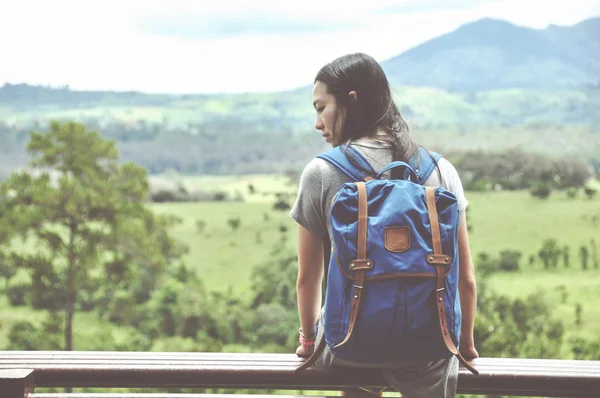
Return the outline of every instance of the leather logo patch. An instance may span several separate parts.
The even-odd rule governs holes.
[[[410,230],[408,226],[401,226],[397,227],[391,227],[385,228],[385,245],[386,249],[392,252],[404,252],[410,248]]]

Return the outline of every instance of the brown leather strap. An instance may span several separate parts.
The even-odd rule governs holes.
[[[358,215],[357,260],[362,261],[367,260],[367,234],[368,212],[366,186],[364,182],[357,182],[358,202]],[[350,338],[354,328],[358,314],[359,309],[364,288],[364,280],[365,268],[360,268],[355,271],[352,298],[348,331],[343,341],[333,347],[336,348],[344,345]]]
[[[368,209],[367,202],[367,198],[366,187],[364,182],[357,182],[358,202],[358,235],[357,240],[358,248],[357,259],[362,260],[366,259],[367,238]]]
[[[326,346],[326,342],[324,334],[323,335],[318,345],[315,349],[312,355],[304,362],[293,371],[293,373],[307,369],[309,367],[314,364],[323,352]]]
[[[445,289],[445,266],[447,265],[446,256],[442,253],[440,229],[437,210],[435,202],[435,188],[431,187],[426,187],[426,195],[427,207],[431,226],[433,247],[433,260],[428,260],[428,262],[434,264],[436,268],[437,277],[436,282],[436,297],[437,309],[441,333],[445,343],[448,349],[452,354],[456,355],[460,362],[470,371],[477,376],[479,373],[474,367],[465,360],[453,342],[447,326],[447,320],[445,312],[444,297],[443,293]]]
[[[441,237],[437,210],[435,200],[435,187],[426,187],[426,200],[432,234],[432,241],[433,245],[434,255],[442,255]]]
[[[443,265],[436,265],[437,273],[438,274],[437,279],[436,298],[440,328],[444,341],[449,351],[456,356],[465,367],[474,374],[479,376],[479,372],[462,356],[452,340],[447,325],[447,319],[445,313],[445,309],[443,295],[445,280],[444,270],[442,269]]]
[[[334,346],[335,349],[347,343],[350,338],[354,328],[356,321],[364,288],[363,284],[364,280],[364,270],[360,270],[356,272],[354,280],[352,301],[351,303],[349,325],[347,333],[343,341]]]

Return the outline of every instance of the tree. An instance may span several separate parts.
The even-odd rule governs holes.
[[[515,357],[554,358],[559,354],[565,329],[561,320],[554,317],[554,313],[543,292],[536,292],[524,298],[513,299],[495,292],[488,292],[484,287],[479,295],[478,314],[475,320],[475,341],[481,356]]]
[[[251,277],[252,294],[254,295],[253,301],[251,306],[254,310],[263,304],[278,304],[289,310],[293,310],[297,307],[296,294],[297,262],[297,256],[295,252],[288,249],[284,240],[280,240],[274,247],[269,256],[269,261],[254,268]]]
[[[588,269],[589,253],[587,246],[583,245],[580,248],[580,254],[582,265],[582,269],[584,269],[584,270]]]
[[[8,253],[8,248],[13,238],[15,233],[11,215],[8,208],[9,199],[12,193],[13,192],[7,192],[2,194],[0,190],[0,277],[5,278],[5,290],[8,290],[8,282],[16,272],[15,267],[11,264],[10,257]]]
[[[542,247],[538,253],[538,255],[542,261],[545,269],[553,268],[556,269],[561,255],[562,251],[559,247],[556,239],[549,238],[544,241]]]
[[[562,254],[563,258],[563,262],[564,268],[569,268],[570,264],[570,250],[568,245],[565,245],[563,248]]]
[[[148,193],[148,183],[145,170],[132,163],[120,164],[115,143],[104,139],[81,124],[52,122],[47,133],[31,132],[27,150],[31,157],[30,170],[12,174],[0,187],[0,198],[5,198],[4,208],[8,213],[15,230],[23,239],[33,241],[32,250],[14,254],[16,265],[30,272],[33,304],[62,312],[65,321],[64,336],[66,350],[73,350],[73,317],[85,302],[84,298],[97,294],[106,299],[120,287],[135,291],[134,286],[144,275],[155,284],[166,265],[177,260],[181,253],[174,249],[176,243],[166,234],[167,221],[154,215],[143,203]]]
[[[592,263],[594,268],[597,269],[600,267],[600,262],[598,256],[598,252],[596,243],[595,239],[592,238],[590,241]]]
[[[577,326],[581,326],[582,322],[582,305],[579,303],[576,304],[575,313],[575,319],[576,317],[575,324]]]

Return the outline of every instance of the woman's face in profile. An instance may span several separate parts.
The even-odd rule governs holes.
[[[327,143],[331,144],[334,147],[339,144],[341,136],[343,116],[343,109],[341,112],[337,112],[337,105],[335,97],[331,94],[327,92],[327,87],[323,82],[317,81],[314,86],[312,94],[313,104],[316,111],[316,115],[315,128],[321,131]]]

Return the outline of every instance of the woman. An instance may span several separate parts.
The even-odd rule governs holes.
[[[325,140],[334,147],[349,144],[359,151],[377,172],[393,160],[401,160],[407,162],[418,152],[419,146],[410,136],[408,127],[392,98],[388,81],[381,67],[372,57],[359,53],[341,57],[324,66],[316,76],[313,89],[313,105],[317,113],[315,128],[321,131]],[[324,274],[323,261],[324,240],[328,236],[329,214],[333,197],[343,184],[351,181],[347,176],[327,161],[315,158],[304,169],[300,180],[299,193],[290,215],[298,224],[297,248],[299,265],[297,284],[298,307],[301,327],[299,339],[301,343],[296,352],[300,357],[310,356],[314,348],[316,325],[319,319],[321,304],[321,287]],[[460,212],[459,241],[459,290],[463,317],[461,328],[460,351],[466,359],[478,358],[473,339],[473,332],[476,303],[476,286],[470,252],[465,213],[467,203],[460,179],[454,167],[443,157],[438,163],[438,173],[434,172],[425,182],[425,186],[443,186],[456,195]],[[438,361],[399,362],[392,368],[384,369],[384,374],[390,385],[409,397],[454,397],[456,390],[458,363],[455,356]],[[327,349],[317,362],[317,366],[353,366],[333,357]],[[391,178],[397,178],[393,169]]]

